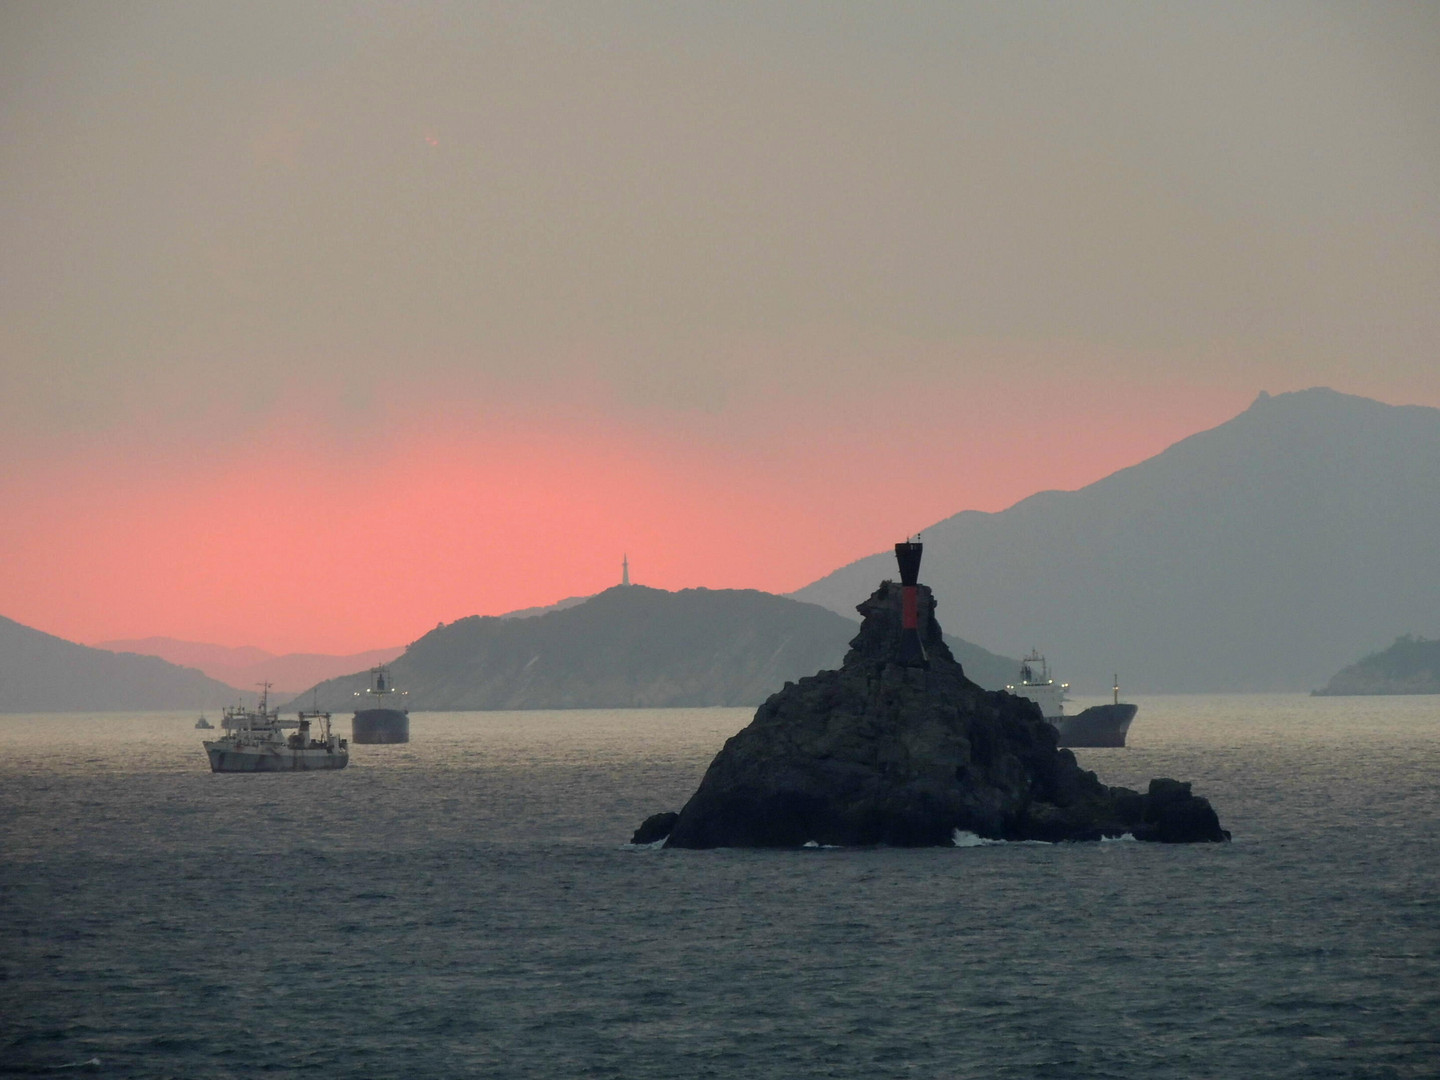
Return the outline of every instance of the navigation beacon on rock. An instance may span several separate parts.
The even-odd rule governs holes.
[[[919,631],[918,594],[918,574],[924,547],[917,536],[913,539],[895,544],[894,548],[901,576],[902,588],[902,630],[900,662],[907,666],[927,667],[929,661]]]

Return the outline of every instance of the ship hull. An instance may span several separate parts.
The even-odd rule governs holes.
[[[409,718],[407,714],[398,710],[380,708],[363,710],[355,713],[352,724],[352,742],[359,744],[388,744],[409,743]]]
[[[343,769],[348,765],[348,754],[344,749],[333,751],[323,748],[294,749],[286,747],[230,747],[207,742],[205,748],[209,757],[212,773],[227,773],[317,771]]]
[[[1056,729],[1058,746],[1066,747],[1124,747],[1128,729],[1138,710],[1138,705],[1122,703],[1093,706],[1073,716],[1046,717]]]

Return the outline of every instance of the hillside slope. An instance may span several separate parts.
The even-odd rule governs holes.
[[[406,690],[411,710],[469,710],[756,705],[788,682],[838,665],[859,627],[854,620],[816,606],[757,591],[692,589],[673,592],[633,585],[614,587],[574,606],[525,619],[469,617],[435,629],[416,642],[390,666],[396,686]],[[339,711],[354,706],[354,692],[367,685],[364,674],[322,683],[296,700]],[[975,649],[975,663],[1013,673],[1014,662]]]
[[[1320,388],[1258,399],[1244,414],[1078,491],[1039,493],[1000,513],[963,512],[925,529],[925,582],[935,587],[942,623],[966,638],[983,640],[1010,653],[1037,645],[1079,693],[1102,693],[1113,671],[1130,691],[1309,690],[1353,657],[1407,627],[1431,627],[1440,614],[1440,409],[1397,407]],[[854,562],[791,595],[839,611],[889,568],[889,552]]]
[[[277,655],[252,646],[238,648],[159,637],[98,642],[96,648],[156,657],[181,666],[195,668],[229,685],[253,691],[259,683],[270,682],[273,695],[293,694],[319,681],[390,662],[404,650],[401,646],[342,655],[295,653]]]
[[[1319,696],[1421,694],[1440,694],[1440,640],[1432,640],[1406,635],[1399,638],[1387,649],[1370,655],[1336,673],[1323,689],[1313,692]]]
[[[236,690],[193,669],[177,666],[155,657],[111,652],[74,643],[0,617],[0,712],[62,712],[160,710],[215,708],[240,698]]]

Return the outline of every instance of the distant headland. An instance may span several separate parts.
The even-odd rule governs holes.
[[[1344,668],[1335,674],[1323,688],[1311,692],[1315,696],[1382,695],[1440,694],[1440,640],[1431,640],[1407,634],[1398,638],[1391,646]]]

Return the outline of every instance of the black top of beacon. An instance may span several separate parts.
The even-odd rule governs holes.
[[[914,586],[918,584],[918,574],[924,545],[918,541],[908,540],[895,544],[894,548],[901,576],[901,585],[906,586]]]

